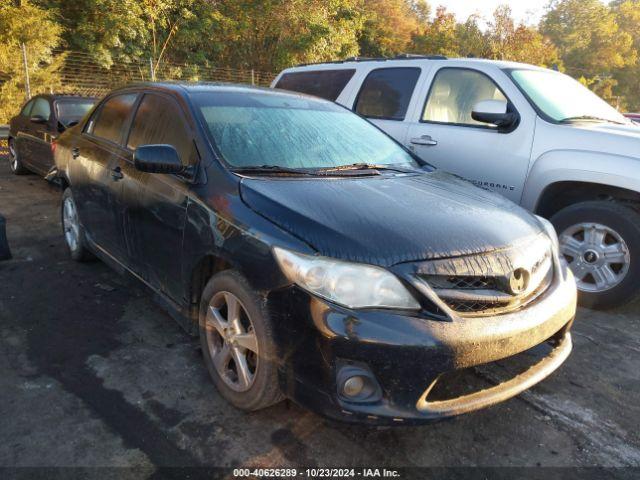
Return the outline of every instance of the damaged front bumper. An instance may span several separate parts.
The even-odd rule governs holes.
[[[526,307],[500,315],[469,318],[455,316],[445,319],[387,311],[354,311],[339,307],[297,290],[272,297],[270,308],[279,318],[283,363],[280,371],[282,387],[290,398],[306,407],[331,418],[352,422],[379,424],[405,424],[431,421],[480,409],[508,399],[537,383],[557,369],[569,355],[572,345],[569,331],[576,312],[576,289],[574,280],[567,266],[556,262],[556,275],[550,287]],[[451,374],[509,359],[547,343],[551,351],[529,364],[528,368],[505,378],[494,379],[491,385],[475,390],[462,387],[463,393],[450,397],[431,398],[438,384],[450,382]],[[350,398],[346,393],[347,379],[358,375],[367,383],[366,395]]]

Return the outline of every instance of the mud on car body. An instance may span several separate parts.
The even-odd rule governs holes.
[[[63,135],[56,150],[57,177],[63,184],[62,223],[71,255],[80,261],[94,255],[146,282],[188,331],[200,336],[205,363],[218,390],[232,404],[247,411],[266,407],[286,397],[334,419],[382,424],[422,422],[482,408],[515,395],[547,376],[565,360],[571,349],[570,326],[576,312],[576,288],[572,275],[558,257],[557,238],[550,224],[501,197],[429,167],[367,121],[333,103],[302,95],[228,85],[152,85],[129,87],[109,94],[86,120]],[[550,350],[524,370],[471,393],[432,396],[442,384],[453,385],[450,375],[516,355],[545,344]]]

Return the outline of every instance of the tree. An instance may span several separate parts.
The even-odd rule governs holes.
[[[640,111],[640,64],[637,60],[636,63],[628,65],[615,71],[613,75],[617,84],[615,90],[615,94],[623,97],[628,109],[632,111]],[[636,52],[640,52],[640,0],[617,0],[612,3],[611,7],[618,23],[620,30],[630,35],[633,40],[633,45]]]
[[[548,38],[543,37],[536,29],[522,24],[516,26],[511,14],[511,10],[508,6],[504,5],[499,7],[494,11],[493,19],[489,24],[489,29],[486,35],[490,53],[490,58],[529,63],[541,66],[549,67],[561,64],[558,51]]]
[[[28,71],[33,92],[56,86],[59,82],[58,72],[61,58],[53,58],[53,49],[58,45],[61,28],[53,19],[51,13],[37,7],[26,0],[19,2],[0,0],[0,80],[4,80],[0,85],[0,123],[6,123],[11,116],[15,115],[17,106],[24,101],[26,92],[25,84],[24,65],[21,53],[21,44],[25,45]]]
[[[599,0],[553,0],[548,11],[541,21],[540,29],[557,47],[568,73],[574,76],[584,76],[588,78],[608,73],[636,62],[636,52],[633,47],[633,40],[630,34],[620,29],[613,12]]]
[[[419,30],[420,26],[429,17],[429,5],[425,2],[414,2],[407,0],[364,0],[362,7],[362,12],[364,23],[358,39],[360,55],[374,57],[391,56],[408,51],[414,34]]]
[[[412,44],[412,51],[425,54],[437,54],[449,56],[455,56],[459,55],[460,46],[457,36],[457,25],[455,15],[447,11],[445,7],[439,6],[436,10],[435,16],[431,22],[427,24],[425,29],[420,33],[414,36]]]

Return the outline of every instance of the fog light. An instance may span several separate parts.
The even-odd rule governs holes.
[[[361,394],[365,386],[365,382],[363,378],[359,376],[354,376],[349,378],[343,383],[342,390],[343,394],[348,397],[356,397]]]

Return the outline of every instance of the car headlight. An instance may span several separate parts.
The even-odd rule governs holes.
[[[557,253],[559,250],[559,242],[557,234],[555,228],[550,221],[540,216],[536,215],[536,217],[545,231],[545,232],[550,239],[553,247],[554,253]]]
[[[329,258],[306,255],[289,251],[275,246],[273,252],[284,275],[292,282],[313,294],[338,304],[351,308],[387,308],[419,310],[420,305],[399,280],[396,276],[382,268],[362,264],[358,264],[335,260]]]

